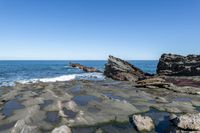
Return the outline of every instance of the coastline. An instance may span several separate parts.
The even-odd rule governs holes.
[[[4,106],[9,106],[9,102],[14,100],[14,104],[22,108],[11,108],[11,113],[7,116],[2,115],[2,110],[1,111],[1,117],[0,131],[9,132],[17,129],[9,128],[3,131],[2,128],[18,120],[24,119],[24,115],[33,119],[33,123],[30,124],[37,126],[39,131],[49,132],[60,125],[68,123],[68,125],[75,133],[83,129],[87,131],[94,131],[98,128],[112,132],[108,127],[119,123],[122,127],[124,122],[125,124],[123,130],[116,127],[120,132],[137,131],[130,122],[130,119],[133,114],[146,114],[155,117],[153,121],[158,121],[157,126],[155,130],[163,131],[159,124],[160,123],[165,122],[170,123],[169,118],[168,121],[164,120],[164,116],[168,117],[172,114],[179,114],[192,113],[200,111],[197,107],[200,105],[200,99],[199,95],[193,95],[184,93],[176,92],[162,88],[149,89],[136,87],[135,83],[124,81],[116,81],[108,79],[102,81],[95,81],[79,80],[55,82],[41,82],[29,84],[17,84],[13,87],[3,88],[4,91],[0,98],[1,100],[1,109],[6,108],[9,110],[3,110],[10,112],[9,108]],[[186,78],[188,77],[169,77],[177,79]],[[35,113],[30,114],[32,109]],[[172,125],[172,129],[177,128]],[[42,125],[38,125],[38,123],[43,123]],[[163,121],[159,121],[159,119],[163,119]],[[199,79],[199,76],[194,78]],[[161,126],[166,126],[165,124]]]

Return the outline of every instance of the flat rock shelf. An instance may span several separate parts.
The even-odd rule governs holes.
[[[150,88],[137,87],[137,84],[133,82],[123,81],[116,81],[108,79],[110,80],[98,81],[74,81],[62,82],[46,83],[38,82],[40,83],[19,84],[19,83],[12,87],[1,87],[0,106],[0,133],[19,132],[23,130],[28,130],[47,133],[51,133],[55,128],[62,127],[65,125],[70,128],[72,133],[92,133],[96,132],[121,133],[138,133],[137,129],[134,124],[132,118],[133,115],[149,116],[153,121],[156,127],[151,132],[156,132],[160,133],[177,131],[182,130],[173,125],[170,120],[170,116],[174,114],[178,116],[188,113],[198,113],[200,105],[200,95],[181,92],[160,87]],[[172,81],[178,85],[181,83],[175,81],[183,81],[178,89],[186,86],[188,82],[183,83],[184,81],[199,82],[200,77],[169,77],[168,82]],[[200,86],[196,83],[195,88],[200,90]]]

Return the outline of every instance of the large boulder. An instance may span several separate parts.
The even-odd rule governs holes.
[[[163,54],[160,59],[157,68],[157,73],[160,75],[177,76],[199,76],[200,74],[200,55],[192,55],[184,56],[172,54]]]
[[[172,119],[172,121],[175,125],[176,126],[181,129],[185,130],[194,131],[200,131],[200,113],[195,113],[191,114],[188,114],[182,115]]]
[[[93,67],[89,67],[76,63],[72,64],[74,63],[70,63],[71,68],[72,67],[75,67],[80,69],[86,72],[101,72],[101,71]]]
[[[140,79],[144,79],[146,77],[146,73],[143,72],[143,71],[131,64],[126,61],[123,60],[112,56],[109,56],[108,62],[105,66],[105,69],[104,74],[109,78],[111,78],[115,80],[126,81],[136,81]]]
[[[137,115],[133,115],[133,121],[138,131],[142,132],[145,131],[150,131],[154,129],[155,127],[153,121],[150,117],[146,116]]]

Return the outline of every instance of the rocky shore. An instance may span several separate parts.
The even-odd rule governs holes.
[[[170,74],[175,67],[168,67],[164,74],[159,72],[161,72],[159,67],[163,61],[162,56],[158,65],[159,73],[155,75],[148,74],[127,62],[115,57],[110,56],[105,68],[105,74],[108,78],[102,81],[96,81],[78,80],[63,82],[45,83],[41,82],[24,84],[16,83],[16,85],[11,87],[0,87],[0,132],[5,133],[79,133],[139,133],[137,132],[179,133],[200,132],[200,78],[197,74],[190,76],[186,75],[182,76],[178,73],[177,75],[173,72],[173,76],[165,73],[170,71]],[[171,63],[171,59],[166,59]],[[174,65],[178,62],[174,61]],[[173,66],[172,64],[168,66]]]

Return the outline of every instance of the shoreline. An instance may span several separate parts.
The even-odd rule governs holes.
[[[200,106],[200,99],[199,95],[193,95],[185,93],[179,93],[163,88],[150,89],[144,88],[137,88],[135,83],[124,81],[116,81],[108,79],[103,81],[93,81],[81,80],[54,82],[50,82],[44,83],[42,82],[30,84],[18,84],[15,86],[7,88],[11,92],[5,92],[0,98],[2,103],[0,107],[1,111],[9,101],[17,100],[14,104],[22,105],[22,108],[13,109],[13,112],[8,117],[3,117],[1,112],[1,122],[0,126],[5,125],[7,120],[11,121],[14,120],[24,119],[24,116],[34,117],[37,113],[36,121],[44,124],[42,127],[34,123],[31,124],[38,126],[39,130],[44,131],[44,130],[48,131],[52,130],[60,125],[68,123],[68,125],[75,133],[82,129],[86,130],[100,128],[103,130],[109,130],[109,125],[115,124],[109,121],[117,120],[116,122],[130,122],[129,118],[134,114],[144,114],[149,112],[152,107],[156,109],[153,116],[164,113],[175,114],[181,114],[198,112],[196,107]],[[131,124],[124,127],[124,133],[128,130],[137,132],[137,130]],[[29,114],[30,110],[35,110],[36,114]],[[175,79],[186,78],[186,77],[174,77]],[[54,116],[53,123],[50,118]],[[158,117],[153,120],[162,119]],[[45,129],[45,125],[48,127],[50,129]],[[9,131],[14,129],[10,127]],[[51,117],[46,121],[48,116]],[[67,107],[67,111],[63,109]],[[55,120],[58,116],[59,120]],[[122,131],[116,127],[116,130],[118,130]],[[156,125],[156,130],[159,128]],[[187,77],[190,79],[194,77]]]

